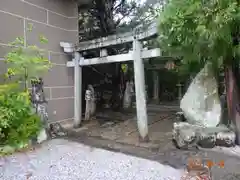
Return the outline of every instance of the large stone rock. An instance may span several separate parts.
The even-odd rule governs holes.
[[[174,141],[177,148],[184,149],[188,149],[192,147],[197,147],[199,146],[203,148],[212,148],[216,146],[225,146],[230,147],[235,145],[236,136],[234,132],[225,126],[211,127],[206,128],[206,127],[199,126],[190,124],[186,122],[175,122],[173,126],[173,141]]]
[[[201,129],[199,133],[198,134],[198,140],[197,144],[201,147],[206,148],[212,148],[216,146],[216,137],[215,133],[211,132],[204,131],[204,129]]]
[[[185,122],[177,122],[173,124],[173,140],[177,148],[183,149],[187,149],[191,147],[196,146],[197,141],[196,128],[195,126]]]
[[[51,125],[50,123],[50,127],[49,129],[51,138],[60,137],[67,135],[67,133],[63,127],[62,127],[60,123],[52,123]]]
[[[215,79],[211,64],[206,64],[205,66],[197,75],[193,80],[187,90],[180,103],[180,107],[186,119],[189,123],[205,127],[215,127],[219,125],[221,120],[221,105],[218,92],[218,87],[216,79]]]
[[[234,132],[230,130],[222,132],[218,132],[216,135],[216,145],[221,146],[230,147],[235,146],[236,136],[235,132]]]

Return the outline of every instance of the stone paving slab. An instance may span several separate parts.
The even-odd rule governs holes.
[[[31,152],[19,153],[9,156],[0,159],[0,180],[27,180],[25,179],[33,180],[136,180],[179,180],[183,173],[183,169],[175,169],[167,165],[164,165],[157,162],[119,153],[109,151],[97,148],[93,148],[82,144],[61,139],[56,139],[45,143],[40,147]]]

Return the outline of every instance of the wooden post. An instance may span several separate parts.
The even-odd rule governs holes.
[[[153,71],[154,85],[154,89],[153,87],[154,90],[153,95],[154,101],[158,103],[159,101],[159,76],[158,71],[154,70]]]
[[[75,52],[74,55],[74,64],[75,62],[74,69],[74,127],[77,128],[79,127],[81,123],[82,113],[82,67],[79,66],[79,63],[82,58],[79,52]]]
[[[144,67],[143,59],[141,57],[141,42],[135,39],[133,42],[133,49],[134,69],[135,86],[136,98],[136,102],[137,116],[137,120],[138,128],[141,139],[141,140],[146,141],[148,140],[148,121],[146,105],[146,99],[145,86]]]

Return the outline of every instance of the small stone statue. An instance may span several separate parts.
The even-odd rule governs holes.
[[[85,114],[85,120],[90,120],[90,119],[94,114],[96,110],[96,106],[95,97],[94,89],[92,85],[88,85],[88,87],[85,94],[86,105]]]
[[[40,79],[32,80],[31,83],[32,87],[31,94],[31,101],[36,111],[36,112],[40,117],[44,126],[44,127],[40,132],[36,140],[31,140],[33,141],[37,141],[37,143],[40,143],[46,140],[47,140],[48,136],[49,136],[48,131],[48,114],[46,108],[46,104],[47,102],[45,98],[44,90],[43,86],[43,82],[42,78],[38,78]]]
[[[42,104],[47,102],[45,98],[45,95],[43,86],[43,82],[42,78],[38,78],[40,79],[32,80],[31,83],[32,88],[31,95],[31,101],[35,107],[36,106],[39,104]]]
[[[134,90],[133,92],[133,87],[134,85],[132,81],[129,82],[129,80],[126,84],[126,88],[124,93],[123,104],[123,108],[125,109],[129,109],[131,107],[132,103],[132,97]]]
[[[94,89],[92,85],[88,85],[90,86],[88,87],[91,92],[91,103],[90,101],[91,106],[90,115],[93,116],[95,114],[96,110],[96,100],[95,93]]]
[[[41,118],[44,127],[40,132],[38,136],[35,141],[38,143],[40,143],[48,139],[49,138],[54,138],[58,136],[62,136],[66,135],[66,132],[65,131],[60,124],[61,123],[55,123],[48,125],[48,115],[46,105],[47,107],[47,102],[45,98],[45,95],[43,85],[44,84],[42,78],[39,78],[39,79],[32,81],[31,82],[32,87],[31,96],[31,101],[33,105],[36,110],[36,112]]]

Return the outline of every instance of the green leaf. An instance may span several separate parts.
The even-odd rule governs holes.
[[[40,43],[44,44],[48,43],[48,40],[45,36],[41,35],[40,34],[39,39]]]
[[[27,31],[31,32],[33,29],[33,24],[32,23],[28,23]]]

